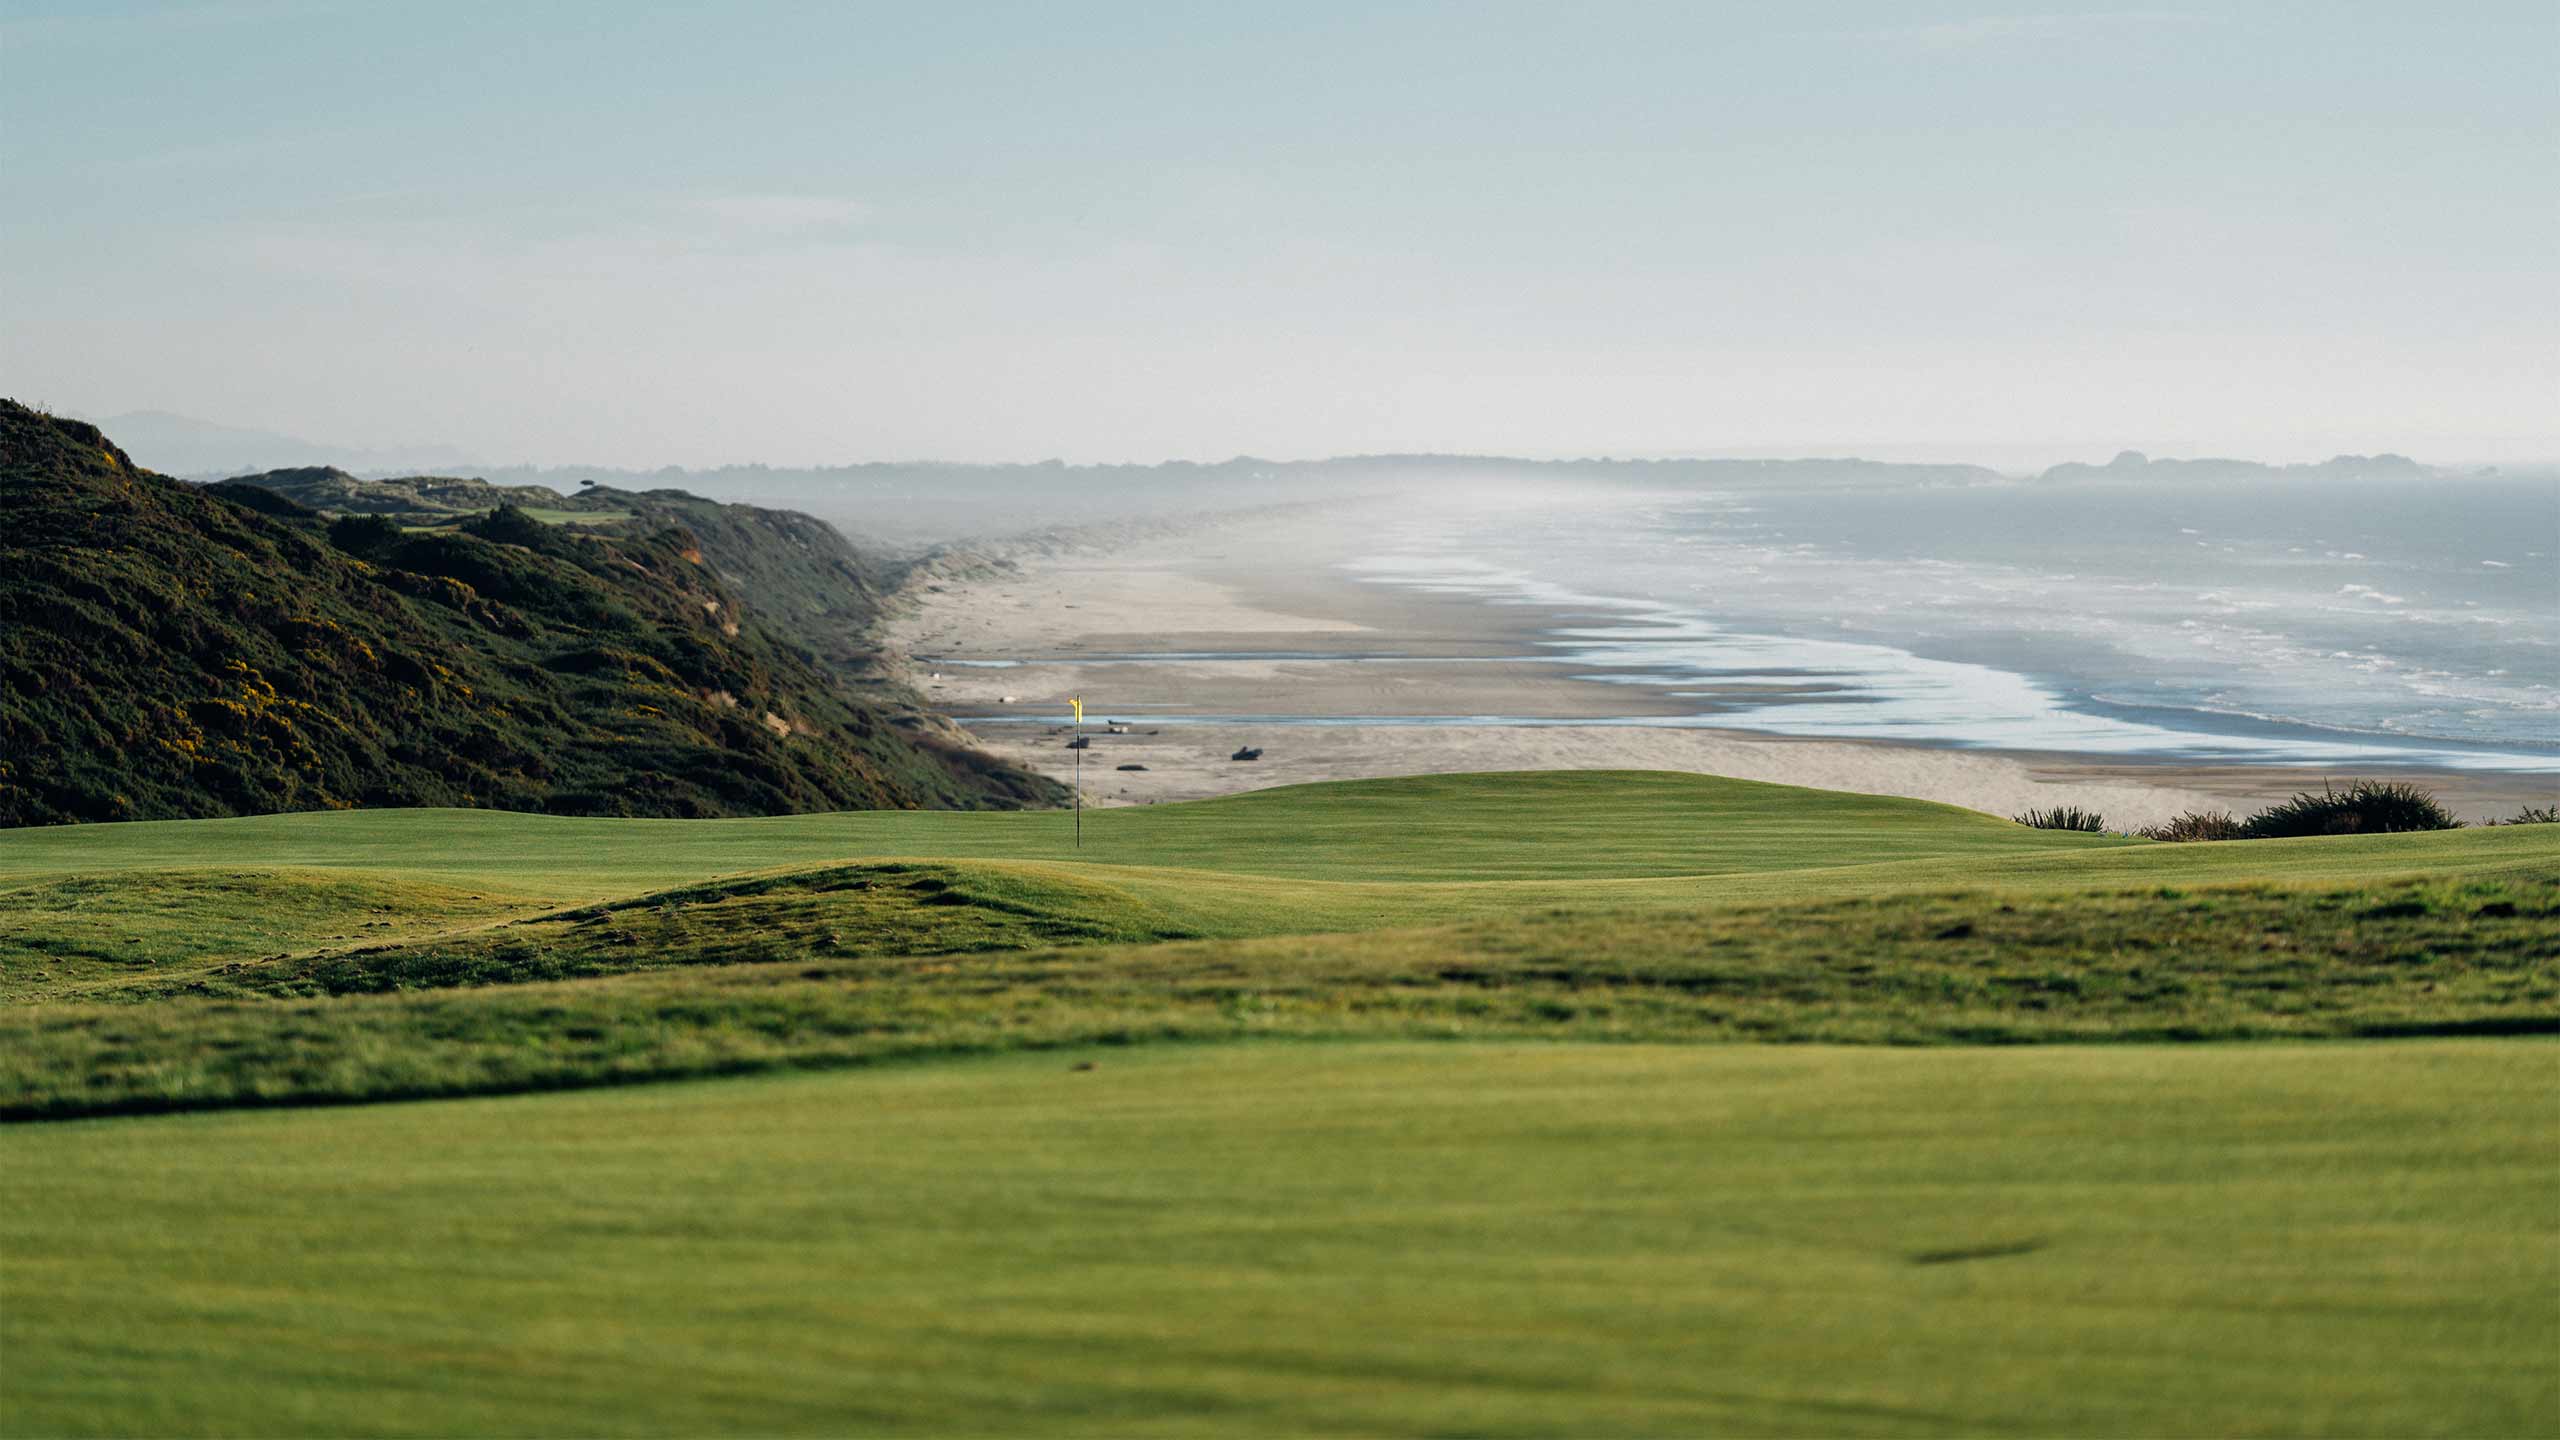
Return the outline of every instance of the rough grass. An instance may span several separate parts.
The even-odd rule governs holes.
[[[1888,865],[1933,859],[2068,859],[2089,842],[2039,835],[1952,807],[1672,775],[1594,773],[1437,778],[1320,786],[1088,817],[1089,845],[1075,849],[1068,815],[866,812],[729,821],[575,820],[484,811],[371,811],[0,831],[0,999],[140,997],[190,987],[293,988],[243,971],[349,974],[347,952],[443,928],[463,972],[497,973],[458,953],[513,946],[528,955],[550,948],[537,928],[480,936],[492,922],[665,891],[678,909],[692,888],[746,874],[832,870],[865,860],[1004,860],[1015,869],[978,871],[980,887],[1049,886],[1033,909],[1094,939],[1181,935],[1240,936],[1433,923],[1570,903],[1590,908],[1695,905],[1705,875],[1719,894],[1740,894],[1748,878],[1839,865]],[[856,914],[837,927],[849,946],[915,950]],[[731,913],[732,958],[760,958],[752,917]],[[1003,928],[1017,945],[1072,937],[1028,923]],[[1094,903],[1063,901],[1058,887],[1102,886]],[[1020,862],[1050,863],[1035,877]]]
[[[1129,890],[1089,878],[1003,865],[873,862],[719,881],[557,912],[450,935],[218,965],[185,979],[97,992],[97,998],[137,1001],[175,995],[321,996],[551,981],[655,969],[746,964],[804,957],[933,955],[1070,944],[1186,938],[1194,933]]]
[[[962,1434],[2539,1435],[2560,1424],[2560,1238],[2550,1042],[2422,1042],[2347,1045],[1898,1051],[1873,1048],[1273,1045],[1078,1052],[967,1064],[435,1105],[94,1122],[0,1131],[6,1427],[12,1434]]]
[[[2560,1031],[2560,869],[2543,875],[2316,889],[2265,887],[2034,894],[1975,892],[1593,916],[1562,912],[1422,930],[961,954],[843,954],[821,936],[842,921],[823,910],[761,912],[772,925],[749,937],[758,954],[799,950],[788,963],[727,964],[728,926],[694,932],[701,954],[669,949],[631,966],[611,909],[549,924],[551,946],[511,975],[449,976],[452,952],[431,945],[332,962],[371,970],[285,972],[291,984],[375,991],[406,977],[485,987],[309,1001],[164,1000],[150,1005],[51,1005],[0,1011],[0,1115],[16,1118],[269,1104],[308,1104],[543,1089],[1096,1043],[1289,1037],[2020,1044]],[[486,983],[599,972],[618,965],[651,972],[568,983]]]
[[[354,813],[0,833],[0,995],[0,1112],[19,1117],[559,1088],[764,1068],[1162,1037],[1475,1035],[1922,1042],[2367,1034],[2539,1028],[2554,1013],[2551,878],[2560,874],[2560,834],[2540,827],[2179,847],[2026,829],[1948,807],[1678,775],[1581,773],[1452,777],[1307,787],[1108,816],[1084,864],[1053,858],[1060,816],[908,813],[711,822],[575,821],[482,812]]]
[[[383,873],[259,867],[228,870],[185,868],[95,873],[0,885],[0,1001],[25,1001],[87,990],[162,983],[220,965],[340,942],[446,932],[550,908],[543,899],[491,883],[464,885],[406,880]]]

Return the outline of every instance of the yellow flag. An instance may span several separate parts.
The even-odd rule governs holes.
[[[1084,706],[1080,697],[1072,697],[1070,701],[1076,722],[1081,723],[1084,717]]]

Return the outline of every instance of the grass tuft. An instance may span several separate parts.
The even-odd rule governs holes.
[[[2409,782],[2357,780],[2340,789],[2325,786],[2319,794],[2304,793],[2254,814],[2243,826],[2246,838],[2268,838],[2421,832],[2457,829],[2464,823],[2428,791]]]
[[[2491,826],[2510,826],[2560,824],[2560,806],[2526,806],[2510,817],[2483,822]]]
[[[2180,843],[2223,841],[2248,838],[2244,823],[2225,811],[2199,811],[2180,814],[2168,821],[2148,827],[2138,833],[2144,838],[2163,842]]]

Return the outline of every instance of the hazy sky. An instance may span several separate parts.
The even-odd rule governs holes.
[[[150,407],[352,445],[448,443],[484,459],[606,463],[1275,456],[1418,449],[1536,454],[1869,450],[2009,455],[2133,446],[2290,459],[2389,447],[2436,459],[2560,454],[2559,10],[2525,3],[2213,4],[2161,9],[1839,3],[1111,4],[141,4],[0,0],[0,392],[99,415]]]

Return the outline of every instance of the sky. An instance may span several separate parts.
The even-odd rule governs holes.
[[[157,409],[352,446],[448,445],[493,464],[814,464],[886,459],[1093,461],[1431,451],[1539,456],[1838,453],[2039,462],[2132,448],[2284,460],[2390,449],[2437,461],[2560,457],[2559,8],[2533,3],[2238,3],[2156,8],[1819,3],[1114,4],[382,4],[0,0],[0,393],[94,416]]]

